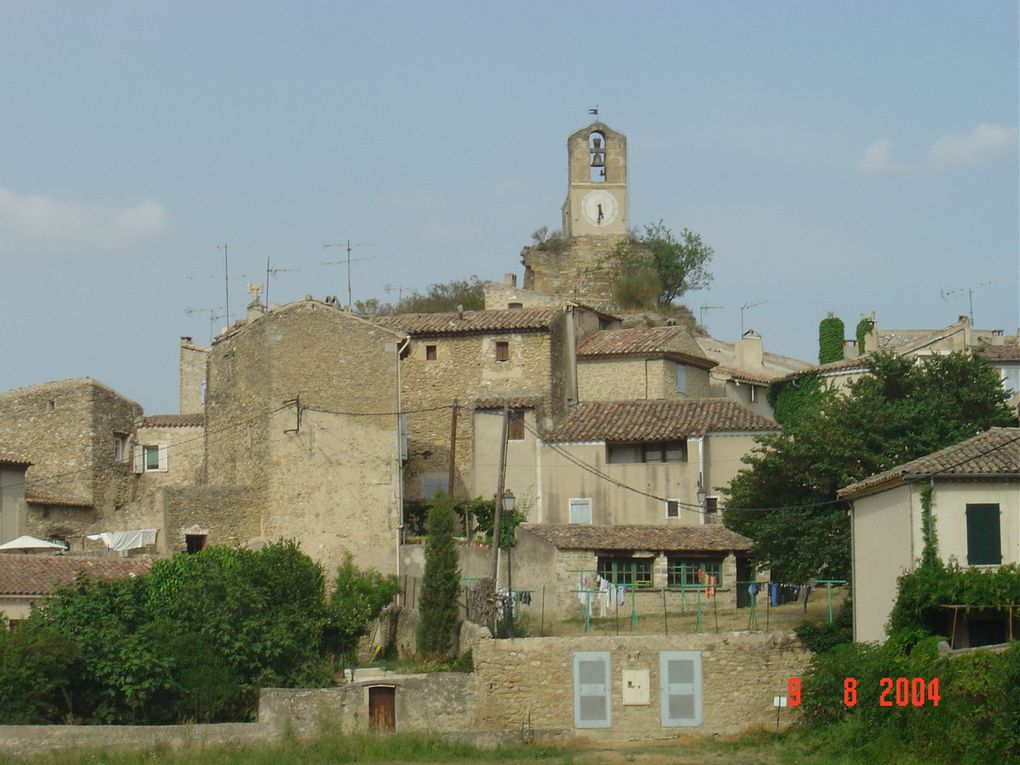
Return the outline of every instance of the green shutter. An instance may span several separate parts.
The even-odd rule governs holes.
[[[969,565],[996,565],[1001,563],[1000,510],[998,504],[968,504],[966,508],[967,530],[967,557]]]

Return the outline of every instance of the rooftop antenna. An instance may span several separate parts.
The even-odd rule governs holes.
[[[218,319],[224,318],[225,314],[216,312],[224,309],[222,307],[208,308],[196,308],[186,307],[185,312],[189,317],[196,313],[208,313],[210,325],[210,346],[215,336],[214,322]]]
[[[288,272],[299,272],[301,269],[294,269],[274,267],[271,266],[270,258],[267,257],[266,265],[265,302],[266,309],[268,310],[270,304],[269,295],[271,277],[279,273]]]
[[[224,245],[218,245],[217,248],[222,250],[224,255],[224,273],[225,295],[225,309],[228,328],[230,324],[229,283],[229,262],[228,253],[229,247],[227,243],[222,244]]]
[[[700,305],[699,308],[699,324],[704,328],[704,315],[705,311],[725,308],[723,306],[709,305]]]
[[[396,291],[398,295],[398,301],[395,307],[399,312],[400,305],[402,301],[402,295],[404,291],[410,291],[414,289],[410,287],[396,286],[387,284],[384,288],[384,292],[389,295]]]
[[[746,303],[741,306],[741,336],[742,338],[745,331],[744,320],[744,315],[746,310],[763,305],[767,304],[769,301],[762,301],[757,303],[752,304]]]
[[[346,250],[346,259],[337,261],[323,262],[322,265],[334,265],[346,263],[347,269],[348,302],[346,308],[351,309],[353,303],[352,299],[351,276],[351,264],[362,261],[376,259],[375,257],[356,258],[352,260],[351,253],[353,247],[371,246],[375,243],[352,243],[349,239],[345,242],[329,243],[323,243],[323,248],[336,247],[344,247]]]
[[[594,108],[590,108],[588,111],[589,114],[594,115],[596,121],[598,120],[599,108],[597,104]]]
[[[966,293],[968,297],[969,305],[969,314],[971,326],[974,324],[973,297],[974,292],[978,290],[987,288],[1006,280],[1001,276],[989,281],[978,284],[972,287],[967,287],[951,290],[941,290],[940,293],[943,300],[948,303],[950,297]]]

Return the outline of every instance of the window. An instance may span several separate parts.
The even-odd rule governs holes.
[[[1020,366],[1004,367],[1001,369],[1003,381],[1003,388],[1007,391],[1014,394],[1020,392]]]
[[[609,651],[585,652],[573,652],[574,710],[574,722],[576,728],[607,728],[611,726],[611,660]]]
[[[676,364],[676,370],[677,384],[676,388],[678,393],[686,393],[687,389],[686,382],[686,367],[680,364]]]
[[[113,438],[113,455],[114,461],[119,463],[125,461],[127,456],[127,434],[114,433]]]
[[[426,345],[425,350],[426,360],[433,361],[437,359],[437,345]]]
[[[639,587],[652,587],[652,568],[653,558],[615,557],[609,557],[599,556],[597,564],[597,574],[614,585],[635,585]]]
[[[666,727],[685,727],[702,725],[702,678],[701,653],[697,651],[660,652],[660,682],[661,726]]]
[[[431,499],[438,494],[444,494],[448,493],[449,485],[448,487],[449,477],[447,473],[426,473],[421,476],[421,487],[422,497],[426,499]]]
[[[668,561],[668,586],[675,587],[704,585],[706,582],[704,577],[709,575],[714,576],[716,585],[722,585],[721,571],[722,567],[722,560],[718,559],[690,558],[669,556]]]
[[[666,518],[678,518],[680,515],[680,504],[678,500],[666,500]]]
[[[134,450],[134,473],[153,472],[168,472],[168,447],[164,445],[135,445]]]
[[[569,500],[569,523],[586,524],[591,524],[591,498],[576,498]]]
[[[207,538],[207,534],[186,534],[185,537],[187,552],[189,554],[195,554],[204,549]]]
[[[967,541],[967,561],[969,565],[997,565],[1001,563],[1000,509],[998,504],[966,504]]]
[[[715,496],[707,496],[705,499],[705,515],[718,514],[718,505],[719,497]]]
[[[495,346],[495,357],[496,361],[501,362],[509,361],[509,341],[496,341]]]
[[[524,420],[524,410],[520,409],[510,409],[509,414],[507,435],[508,441],[519,441],[524,440],[525,435]]]
[[[508,303],[508,310],[516,310],[523,309],[523,303],[517,302],[512,302]]]
[[[655,442],[632,444],[611,443],[607,444],[607,463],[614,464],[682,462],[687,461],[687,446],[686,441],[676,441],[674,442]]]

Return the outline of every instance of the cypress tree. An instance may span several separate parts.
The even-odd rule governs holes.
[[[456,647],[455,636],[459,618],[458,596],[460,585],[460,573],[458,565],[458,557],[454,536],[456,521],[452,499],[441,494],[434,499],[428,513],[426,526],[425,569],[419,601],[419,617],[416,635],[416,641],[419,654],[440,661],[450,658]]]
[[[831,313],[819,323],[819,363],[823,364],[844,359],[844,351],[843,347],[845,327],[842,320]]]

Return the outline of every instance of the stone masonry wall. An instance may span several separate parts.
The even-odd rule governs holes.
[[[474,398],[507,395],[539,395],[543,402],[538,411],[538,417],[562,406],[562,372],[554,371],[553,358],[562,352],[562,315],[551,332],[538,332],[414,338],[401,367],[402,407],[409,411],[408,424],[410,459],[405,468],[405,497],[411,499],[422,497],[422,479],[425,474],[448,475],[452,409],[445,408],[457,401],[461,407],[457,428],[454,494],[464,495],[473,485],[472,475],[473,431],[470,403]],[[502,363],[494,359],[496,341],[508,341],[510,360]],[[426,346],[436,345],[437,359],[426,360]],[[436,411],[414,411],[432,408]]]
[[[686,373],[686,390],[682,393],[677,390],[677,364],[671,360],[658,358],[610,357],[580,359],[578,365],[578,377],[579,397],[581,401],[592,401],[677,398],[705,398],[711,395],[709,374],[707,370],[685,365]]]
[[[136,474],[135,497],[150,493],[160,487],[175,485],[194,485],[201,481],[203,472],[205,440],[203,426],[190,426],[186,427],[138,427],[135,432],[135,445],[167,446],[167,472],[154,471]]]
[[[538,729],[574,729],[572,656],[575,651],[609,651],[611,666],[611,728],[575,730],[576,734],[594,738],[619,739],[673,737],[682,732],[731,735],[754,727],[773,728],[776,718],[772,696],[785,695],[790,677],[801,677],[811,656],[790,633],[715,633],[661,636],[542,638],[482,641],[474,647],[474,666],[478,679],[477,728],[515,729],[528,720]],[[659,691],[659,655],[661,651],[701,651],[703,690],[703,724],[690,728],[663,727],[660,718]],[[623,705],[622,670],[648,670],[650,677],[650,701],[649,705]],[[797,712],[787,709],[781,721],[788,724]]]
[[[203,412],[203,384],[206,380],[206,367],[210,349],[193,343],[190,337],[181,337],[179,349],[179,414],[195,414]]]
[[[524,248],[520,256],[525,267],[523,288],[537,292],[549,293],[602,309],[611,308],[614,304],[611,273],[605,261],[617,245],[627,240],[625,235],[581,236],[565,240],[561,249],[535,245]]]

